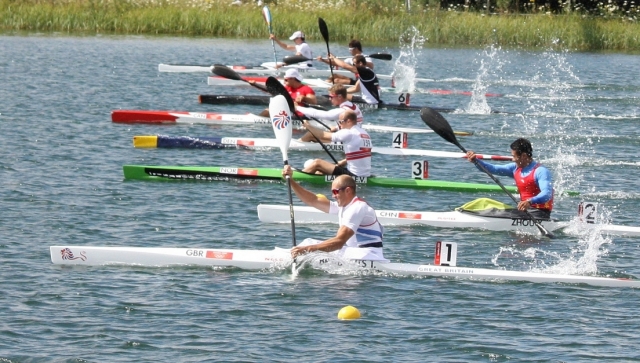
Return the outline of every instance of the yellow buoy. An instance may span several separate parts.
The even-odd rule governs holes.
[[[315,195],[319,198],[329,199],[323,194],[317,194]]]
[[[341,320],[350,320],[359,319],[361,316],[360,311],[356,308],[352,306],[349,305],[342,308],[339,312],[337,317]]]

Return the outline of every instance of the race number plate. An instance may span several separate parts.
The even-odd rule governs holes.
[[[423,160],[421,161],[412,161],[412,178],[415,179],[427,179],[429,175],[428,172],[428,162],[427,160]]]
[[[445,242],[437,241],[436,244],[434,263],[437,266],[456,266],[457,254],[457,244],[453,242]]]
[[[578,216],[581,221],[590,224],[595,224],[597,221],[597,215],[598,203],[594,202],[581,202],[578,207]]]
[[[393,132],[392,145],[393,148],[407,148],[408,146],[408,134],[405,132]]]

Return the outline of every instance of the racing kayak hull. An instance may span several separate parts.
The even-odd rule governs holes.
[[[443,228],[470,228],[497,231],[505,231],[522,232],[532,234],[539,234],[539,230],[529,218],[510,218],[485,216],[457,211],[443,212],[410,211],[388,210],[376,210],[378,221],[385,226],[394,225],[424,225]],[[295,219],[296,223],[338,223],[337,216],[322,212],[312,207],[304,206],[294,206]],[[290,223],[289,206],[261,204],[257,208],[259,220],[264,223]],[[602,233],[619,236],[634,237],[640,236],[640,227],[605,224],[580,223],[579,230],[590,229],[596,230]],[[552,219],[550,220],[539,220],[540,224],[548,231],[553,231],[570,227],[570,222]]]
[[[286,269],[291,263],[289,249],[257,250],[184,248],[112,247],[50,245],[51,262],[55,265],[83,265],[87,266],[120,265],[153,267],[166,266],[202,266],[233,267],[247,270]],[[555,283],[584,284],[607,287],[627,287],[640,288],[640,281],[630,279],[520,271],[443,266],[424,264],[399,263],[359,260],[357,261],[345,261],[341,263],[357,271],[405,276],[422,276],[479,280],[518,281],[526,281],[536,283]]]
[[[170,111],[138,110],[114,110],[111,114],[112,122],[117,123],[137,123],[160,124],[201,124],[213,126],[216,125],[272,125],[269,118],[249,113],[245,114],[234,114],[203,112]],[[434,132],[426,128],[410,128],[368,124],[364,124],[360,126],[367,131],[382,132],[393,132],[429,134]],[[456,136],[470,136],[474,133],[463,131],[455,131]],[[302,123],[295,119],[291,121],[298,127],[302,129]],[[322,127],[318,122],[311,121],[312,125],[318,127]]]
[[[133,145],[137,148],[174,148],[207,149],[237,148],[248,149],[280,148],[280,146],[277,139],[259,138],[212,137],[196,137],[156,135],[142,135],[133,137]],[[466,154],[459,152],[453,152],[426,150],[403,148],[396,148],[374,147],[371,152],[386,155],[421,156],[448,158],[466,158]],[[319,143],[291,140],[288,150],[307,151],[322,151],[323,149]],[[507,161],[512,161],[512,156],[488,155],[477,154],[476,157],[480,159],[485,159]],[[328,151],[343,152],[343,144],[339,143],[324,143]]]
[[[216,181],[232,179],[274,181],[283,181],[280,168],[221,167],[175,166],[161,166],[123,165],[124,179],[139,180],[150,180],[167,181],[172,180],[195,181]],[[503,192],[497,184],[487,184],[458,182],[424,179],[373,177],[354,177],[356,183],[369,186],[443,190],[461,192]],[[296,181],[328,186],[334,180],[335,176],[315,175],[294,171],[293,177]],[[513,193],[517,193],[517,189],[513,186],[506,186],[507,190]]]

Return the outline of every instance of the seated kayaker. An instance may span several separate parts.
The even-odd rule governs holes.
[[[283,177],[291,176],[291,187],[300,200],[306,204],[326,213],[339,215],[339,228],[335,236],[324,241],[308,239],[298,246],[292,248],[291,253],[293,258],[303,254],[319,251],[328,252],[336,251],[339,256],[346,259],[361,260],[372,260],[388,262],[383,255],[383,226],[378,222],[375,210],[365,202],[356,196],[356,184],[353,178],[345,175],[339,176],[334,179],[331,186],[335,201],[329,201],[326,197],[317,195],[301,186],[294,180],[291,167],[286,165],[282,172]]]
[[[496,165],[488,163],[476,158],[475,154],[472,150],[467,151],[467,156],[470,162],[476,161],[484,166],[490,173],[505,176],[513,177],[519,192],[521,201],[517,204],[517,209],[522,212],[523,217],[527,216],[524,211],[530,209],[531,214],[535,217],[544,218],[549,218],[553,207],[553,197],[552,176],[549,170],[539,163],[534,161],[532,157],[533,152],[531,143],[527,139],[519,138],[510,145],[512,157],[514,162],[503,165]]]
[[[303,56],[309,59],[308,63],[304,63],[297,65],[300,67],[304,67],[305,65],[308,67],[313,67],[312,59],[313,57],[312,51],[310,47],[305,40],[305,34],[301,31],[295,31],[289,39],[294,41],[294,45],[288,45],[279,40],[274,34],[270,34],[270,39],[276,42],[283,49],[295,52],[295,55]],[[281,67],[281,65],[278,65],[277,68]]]
[[[317,104],[317,100],[314,89],[302,83],[303,78],[296,68],[291,68],[286,71],[284,78],[284,87],[291,97],[294,103]],[[269,117],[269,109],[267,108],[260,113],[260,116]],[[298,116],[303,117],[302,113],[297,112]]]
[[[379,82],[375,72],[370,68],[366,66],[366,58],[362,55],[353,56],[353,65],[351,65],[342,60],[330,55],[331,63],[355,73],[357,79],[354,85],[347,88],[348,98],[350,101],[352,98],[352,93],[360,92],[362,99],[364,99],[367,104],[377,104],[382,103],[380,99]],[[318,60],[323,59],[318,56]]]
[[[363,114],[358,106],[347,99],[347,95],[346,88],[340,84],[332,86],[329,90],[329,97],[331,102],[336,108],[328,110],[320,110],[309,107],[296,106],[296,110],[305,116],[321,120],[338,121],[341,114],[345,111],[350,110],[355,112],[357,116],[358,125],[361,125],[363,120]],[[315,142],[317,141],[310,132],[308,132],[298,140],[306,142]],[[335,132],[339,130],[340,126],[333,126],[330,131]],[[326,138],[320,140],[323,142],[331,142],[331,140]]]
[[[334,133],[322,130],[312,126],[305,120],[304,125],[308,130],[321,140],[329,140],[332,142],[342,142],[345,155],[345,159],[341,160],[337,165],[321,159],[315,159],[306,162],[303,172],[327,175],[342,175],[361,176],[368,177],[371,173],[371,155],[372,143],[368,133],[359,126],[357,120],[357,114],[350,110],[343,112],[339,117],[338,121],[341,129]]]
[[[344,61],[348,64],[353,65],[353,57],[360,55],[364,55],[362,50],[362,46],[360,41],[353,39],[348,45],[351,56]],[[357,78],[350,78],[346,76],[338,74],[334,74],[333,77],[329,77],[327,82],[335,84],[354,85],[356,84]],[[373,70],[374,66],[372,59],[369,57],[365,56],[366,63],[366,67],[367,67]],[[320,58],[320,62],[321,61],[329,65],[329,60]]]

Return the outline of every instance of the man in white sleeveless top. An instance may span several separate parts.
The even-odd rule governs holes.
[[[289,45],[284,43],[277,38],[274,34],[270,34],[270,39],[276,42],[283,49],[295,52],[295,55],[304,56],[310,60],[306,63],[300,63],[296,66],[301,67],[313,67],[312,58],[313,60],[313,54],[310,46],[306,43],[305,38],[305,34],[301,31],[295,31],[289,39],[294,41],[295,45]]]
[[[356,113],[358,125],[362,126],[363,115],[359,107],[347,99],[347,95],[346,88],[342,85],[338,84],[333,86],[329,89],[329,97],[332,104],[335,108],[328,110],[320,110],[315,108],[296,106],[296,111],[301,113],[305,116],[315,118],[321,120],[334,121],[338,121],[341,114],[346,111],[350,110]],[[305,142],[315,142],[317,141],[309,131],[298,140]],[[331,138],[320,138],[321,141],[326,143],[331,142]],[[330,131],[335,132],[339,130],[339,126],[333,126]]]
[[[367,177],[371,175],[371,155],[372,143],[369,134],[358,125],[356,112],[348,110],[341,114],[338,121],[340,130],[334,133],[323,131],[317,128],[310,126],[307,121],[303,122],[306,128],[320,139],[325,139],[329,138],[332,142],[339,142],[343,143],[343,147],[346,157],[336,165],[321,159],[316,159],[306,163],[303,172],[327,175],[345,175]]]
[[[325,240],[307,239],[290,251],[293,258],[303,254],[320,251],[325,252],[333,252],[346,259],[357,260],[374,260],[384,262],[390,262],[383,257],[383,228],[377,219],[375,210],[365,202],[356,196],[356,184],[353,178],[343,175],[336,177],[332,184],[332,194],[336,201],[329,201],[326,197],[317,195],[299,185],[292,177],[292,168],[286,164],[281,175],[291,177],[291,187],[300,200],[306,204],[326,213],[339,215],[339,228],[335,236]]]

